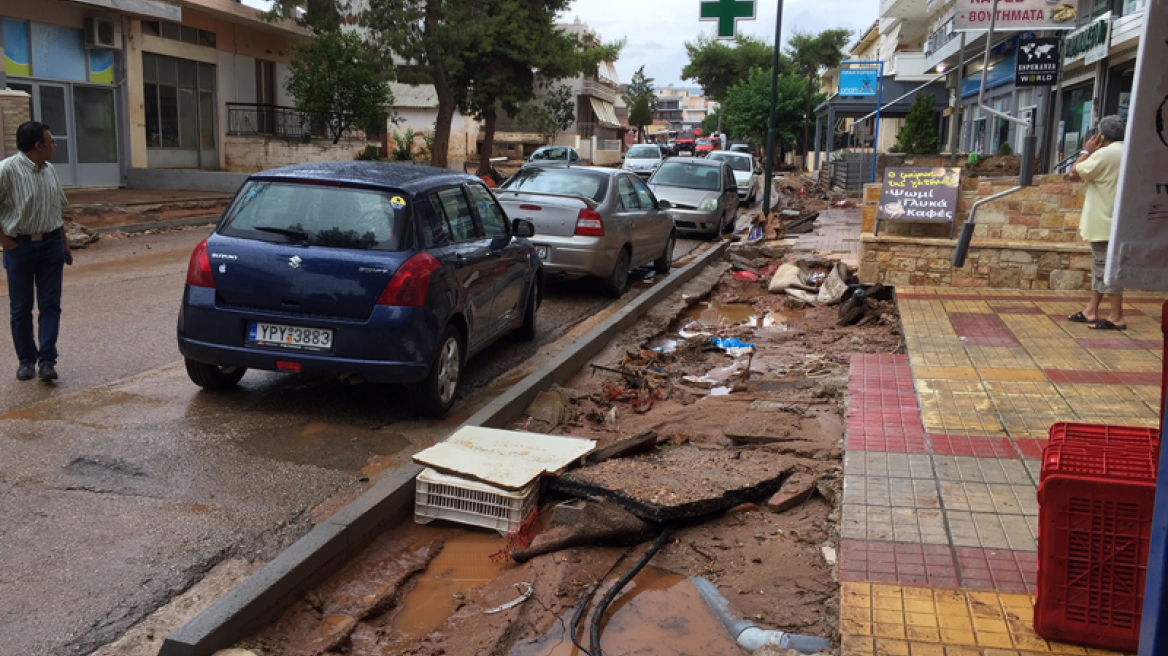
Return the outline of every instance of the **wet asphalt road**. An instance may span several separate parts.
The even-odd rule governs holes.
[[[348,386],[335,381],[250,371],[237,391],[225,394],[201,392],[187,380],[174,340],[175,319],[190,251],[210,228],[105,241],[77,254],[77,264],[66,271],[58,385],[15,381],[16,360],[6,335],[0,345],[0,569],[0,654],[84,655],[109,641],[197,581],[212,565],[229,556],[268,560],[367,486],[368,479],[449,432],[493,391],[483,387],[579,323],[613,305],[590,281],[552,281],[539,315],[539,339],[533,344],[507,339],[468,365],[468,387],[481,389],[443,422],[415,420],[401,387],[381,385]],[[684,239],[678,243],[677,257],[701,243]],[[647,286],[636,283],[621,304]]]

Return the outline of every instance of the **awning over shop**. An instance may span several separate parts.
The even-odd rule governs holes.
[[[646,134],[653,135],[662,133],[666,133],[670,130],[668,125],[649,125],[645,127]]]
[[[605,127],[616,128],[620,128],[620,124],[616,116],[614,105],[610,102],[589,96],[591,105],[599,123]]]

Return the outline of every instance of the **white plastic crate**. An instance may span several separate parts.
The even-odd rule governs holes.
[[[425,525],[436,518],[495,530],[505,536],[519,527],[530,515],[535,505],[539,483],[539,479],[519,491],[510,491],[477,481],[461,477],[442,474],[428,467],[416,478],[415,521]]]

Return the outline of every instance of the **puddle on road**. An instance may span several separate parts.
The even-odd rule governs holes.
[[[506,540],[494,534],[468,532],[448,539],[441,552],[431,562],[423,573],[415,577],[413,586],[398,605],[401,610],[391,619],[391,635],[420,639],[439,629],[462,603],[455,595],[468,599],[472,592],[497,578],[506,563],[495,563],[489,558],[506,546]]]
[[[270,459],[342,470],[359,470],[369,465],[371,460],[377,456],[387,456],[395,454],[409,446],[409,441],[399,433],[321,422],[307,422],[257,432],[242,438],[241,447],[251,454]]]
[[[655,656],[741,656],[742,650],[728,635],[701,598],[695,586],[685,577],[649,566],[635,577],[609,608],[601,636],[604,653]],[[550,633],[532,642],[516,645],[507,656],[581,656],[582,652],[573,645],[566,631],[574,610],[563,614],[563,622],[557,622]],[[588,645],[589,622],[584,620],[578,637],[583,645]],[[594,598],[600,599],[604,592],[603,588]]]
[[[24,420],[31,421],[64,420],[78,425],[101,428],[111,425],[120,425],[126,421],[127,409],[133,408],[137,412],[143,412],[148,408],[152,409],[167,406],[167,400],[133,393],[105,390],[75,395],[45,403],[39,403],[33,406],[0,414],[0,420]]]

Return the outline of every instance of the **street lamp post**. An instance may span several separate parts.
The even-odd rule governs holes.
[[[778,84],[780,61],[781,28],[783,9],[783,0],[778,0],[777,6],[772,74],[772,91],[770,105],[765,158],[765,181],[762,212],[764,216],[771,212],[771,196],[773,184],[774,150],[775,146],[777,114]]]

